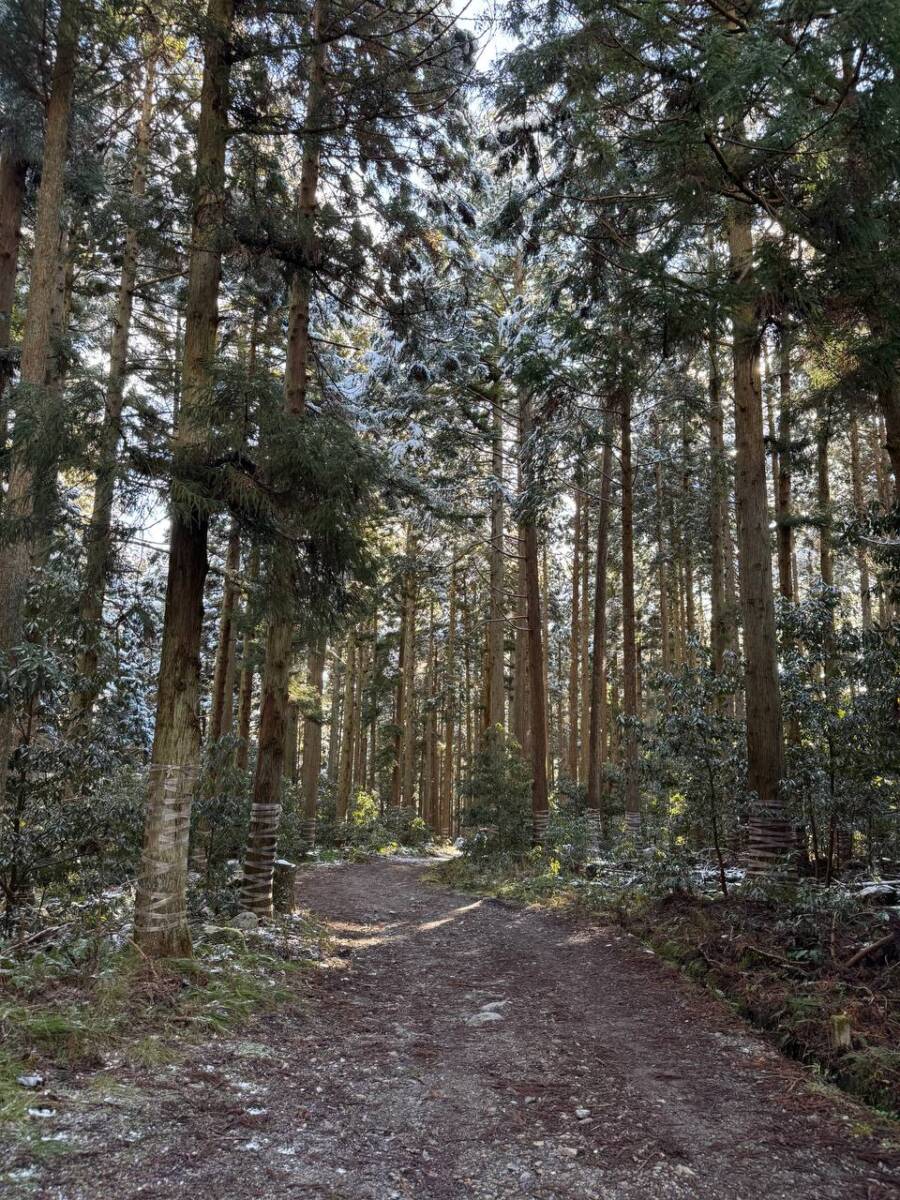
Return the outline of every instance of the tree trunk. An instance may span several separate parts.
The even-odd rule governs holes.
[[[523,393],[520,403],[520,441],[521,479],[526,492],[521,521],[523,550],[528,654],[528,677],[532,719],[530,735],[532,772],[532,844],[542,846],[546,839],[549,816],[549,804],[547,780],[547,751],[546,706],[539,561],[534,491],[537,483],[530,465],[532,452],[529,442],[532,429],[530,402]]]
[[[186,954],[190,950],[185,901],[191,800],[200,744],[198,711],[203,588],[207,567],[208,518],[203,510],[185,511],[173,506],[171,513],[170,554],[157,707],[145,830],[135,910],[135,940],[148,957]],[[210,0],[204,42],[204,67],[197,141],[194,208],[189,265],[181,407],[174,441],[176,476],[191,472],[205,458],[209,397],[212,387],[218,315],[231,54],[229,46],[234,0]]]
[[[752,873],[766,873],[784,858],[792,871],[789,855],[794,840],[781,790],[783,770],[783,737],[766,492],[766,470],[758,355],[760,335],[753,268],[752,213],[746,206],[734,202],[729,210],[728,234],[731,273],[736,295],[732,307],[736,456],[735,490],[738,527],[740,591],[743,620],[748,787],[753,794],[749,819],[749,865]]]
[[[612,411],[608,410],[604,420],[605,441],[601,462],[600,494],[596,540],[594,583],[593,644],[590,706],[589,769],[587,783],[587,817],[593,851],[598,850],[603,820],[603,788],[602,777],[604,756],[606,668],[606,628],[608,545],[612,465]]]
[[[264,917],[272,914],[272,883],[281,810],[281,788],[294,616],[293,560],[297,550],[290,540],[275,548],[271,565],[269,591],[272,599],[263,669],[260,732],[244,870],[244,902],[250,910]],[[325,101],[325,42],[321,36],[322,2],[318,0],[311,12],[310,82],[306,116],[310,128],[304,138],[297,206],[298,240],[302,250],[302,265],[295,267],[291,279],[284,381],[283,410],[285,424],[305,419],[310,357],[309,316],[313,266],[318,254],[316,223],[318,178],[320,165],[322,112]]]
[[[590,646],[591,623],[590,568],[591,505],[586,495],[583,502],[582,545],[580,554],[581,566],[581,604],[582,610],[579,623],[580,637],[580,706],[579,723],[580,731],[578,781],[583,784],[587,783],[589,772],[589,750],[591,679]]]
[[[22,343],[17,423],[27,424],[30,411],[45,395],[53,370],[53,310],[57,287],[65,176],[81,5],[79,0],[63,0],[58,21],[56,51],[47,113],[40,187],[37,198],[30,286]],[[16,649],[22,640],[25,597],[31,575],[34,546],[34,475],[31,456],[13,451],[4,514],[9,526],[0,553],[0,655],[6,655],[8,668],[15,669]],[[0,704],[0,810],[4,802],[9,759],[13,749],[14,712],[11,698]],[[43,486],[56,472],[47,464]],[[54,443],[53,431],[47,429],[47,443]]]
[[[255,624],[251,617],[251,604],[245,602],[242,617],[243,628],[242,637],[241,667],[238,691],[238,720],[237,724],[238,742],[236,757],[236,767],[242,771],[247,770],[249,757],[251,717],[255,670],[255,649],[256,633]],[[247,575],[247,590],[252,591],[257,584],[259,571],[259,549],[255,545],[250,552]]]
[[[441,838],[450,838],[453,789],[454,734],[457,706],[457,699],[455,669],[457,610],[457,572],[454,566],[451,573],[449,595],[448,629],[444,675],[445,690],[444,709],[444,760],[441,784],[441,793],[439,831]]]
[[[817,498],[819,533],[820,574],[823,583],[830,588],[834,586],[833,555],[831,536],[831,498],[828,457],[830,436],[829,427],[829,419],[827,413],[820,411],[819,418],[819,430],[817,438]]]
[[[854,414],[850,424],[851,474],[853,504],[856,515],[861,516],[865,509],[858,420]],[[873,619],[869,569],[865,547],[861,544],[857,547],[856,554],[858,571],[862,626],[864,630],[871,628]]]
[[[316,710],[304,718],[303,739],[303,753],[301,771],[301,790],[303,806],[303,816],[302,835],[304,847],[310,850],[316,843],[316,814],[322,757],[322,694],[325,654],[324,643],[318,643],[309,654],[308,671],[308,681],[316,700]]]
[[[13,376],[11,334],[12,312],[15,299],[22,217],[27,173],[27,163],[18,155],[16,146],[8,145],[0,158],[0,452],[6,449],[7,433],[7,413],[6,390]]]
[[[140,241],[137,213],[146,190],[156,70],[158,52],[155,48],[147,58],[141,109],[136,136],[131,192],[136,214],[125,233],[122,262],[109,354],[109,368],[90,520],[84,539],[86,559],[84,580],[79,602],[80,645],[77,661],[79,684],[73,701],[72,716],[76,724],[88,722],[99,691],[98,650],[105,597],[113,556],[112,513],[118,470],[118,461],[134,294],[137,276]]]
[[[718,676],[723,673],[726,653],[729,647],[725,568],[725,540],[727,536],[727,470],[724,446],[723,414],[717,344],[713,333],[709,342],[709,437],[710,459],[710,536],[711,558],[710,600],[711,610],[711,645],[713,669]]]
[[[505,681],[504,674],[505,596],[503,474],[503,434],[502,411],[499,396],[495,396],[493,402],[492,455],[492,474],[490,504],[491,535],[489,568],[490,578],[490,603],[487,636],[487,726],[491,729],[505,726]]]
[[[414,731],[411,727],[412,696],[415,674],[416,581],[412,565],[417,551],[417,535],[410,522],[407,526],[405,553],[407,565],[404,571],[403,582],[397,693],[395,711],[395,755],[392,782],[392,804],[397,807],[412,804],[412,780],[414,749]]]
[[[225,562],[223,592],[221,607],[217,650],[213,680],[208,738],[211,743],[218,741],[228,730],[225,723],[226,710],[229,690],[229,680],[233,680],[234,626],[234,614],[238,587],[237,580],[240,557],[240,539],[238,525],[233,521],[230,530]]]
[[[778,464],[776,500],[777,550],[779,587],[781,595],[791,602],[795,599],[793,584],[793,531],[791,523],[792,483],[791,444],[792,435],[791,358],[790,331],[782,324],[780,332],[779,363],[780,401],[778,427]]]
[[[621,399],[621,446],[620,451],[621,483],[622,591],[623,697],[624,737],[625,810],[626,830],[629,836],[636,838],[641,834],[641,817],[637,730],[638,716],[636,626],[634,580],[633,507],[633,476],[631,438],[631,397],[624,389]]]
[[[572,568],[570,646],[568,685],[568,713],[567,773],[571,783],[577,783],[578,775],[579,702],[580,620],[580,590],[581,568],[580,562],[582,497],[580,470],[576,474],[573,549]]]
[[[335,818],[338,824],[345,822],[349,813],[352,787],[352,773],[355,730],[355,720],[357,677],[357,661],[358,657],[356,632],[353,628],[348,637],[345,655],[344,696],[343,703],[344,723],[335,810]]]
[[[662,445],[658,418],[653,417],[654,438],[656,445],[655,483],[656,533],[658,552],[657,578],[658,582],[660,622],[661,661],[663,671],[667,672],[671,670],[672,658],[669,610],[669,589],[667,563],[668,543],[664,533],[665,525],[662,459]]]

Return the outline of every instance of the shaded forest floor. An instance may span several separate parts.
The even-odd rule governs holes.
[[[5,1195],[74,1200],[129,1197],[328,1197],[334,1200],[374,1200],[530,1197],[535,1200],[663,1198],[878,1200],[900,1196],[900,1155],[871,1113],[820,1084],[637,942],[623,933],[422,884],[423,864],[383,861],[301,873],[301,900],[331,931],[335,953],[298,981],[304,1003],[254,1018],[241,1031],[185,1047],[179,1060],[154,1066],[124,1066],[60,1085],[54,1117],[46,1122],[45,1153],[35,1156],[34,1138],[4,1147]]]

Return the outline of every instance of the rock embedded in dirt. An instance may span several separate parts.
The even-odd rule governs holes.
[[[245,931],[255,931],[259,926],[259,919],[254,913],[247,911],[241,911],[232,919],[232,927]]]

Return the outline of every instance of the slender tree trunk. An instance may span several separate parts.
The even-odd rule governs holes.
[[[340,736],[341,714],[342,670],[335,645],[332,650],[332,661],[329,675],[330,703],[328,752],[326,773],[329,784],[336,785],[339,771],[341,735]]]
[[[759,369],[759,328],[753,267],[752,213],[746,206],[734,203],[729,210],[728,234],[731,272],[736,294],[732,309],[736,454],[736,502],[738,525],[740,589],[743,620],[748,786],[752,793],[749,823],[749,860],[751,872],[767,872],[789,854],[794,839],[780,787],[783,773],[783,737],[767,507],[765,454]]]
[[[724,426],[717,344],[713,333],[709,342],[709,437],[710,459],[710,529],[711,563],[710,598],[711,612],[711,645],[713,669],[718,676],[724,672],[725,654],[729,647],[725,570],[725,540],[727,536],[727,471],[724,447]]]
[[[779,587],[782,596],[792,602],[795,597],[793,583],[793,530],[791,522],[792,482],[791,451],[792,428],[791,363],[791,342],[790,331],[783,324],[780,331],[779,362],[780,397],[778,429],[778,468],[776,498],[777,548]]]
[[[63,216],[64,185],[81,6],[80,0],[63,0],[58,21],[56,52],[47,113],[40,186],[35,217],[31,278],[22,344],[17,422],[24,426],[30,419],[29,410],[45,396],[53,374],[53,310],[57,290],[60,238]],[[4,514],[9,526],[0,552],[0,654],[7,656],[8,669],[16,669],[16,649],[22,640],[25,597],[31,574],[35,546],[34,513],[35,480],[31,456],[13,450]],[[14,714],[11,698],[0,703],[0,810],[4,802],[9,759],[13,749]],[[45,472],[48,478],[36,481],[42,488],[55,473],[48,462]],[[53,430],[46,431],[48,445],[54,443]]]
[[[223,591],[220,615],[218,642],[213,679],[208,737],[211,743],[215,743],[228,731],[225,720],[229,689],[229,679],[233,679],[234,617],[238,586],[237,580],[240,558],[240,539],[238,525],[233,521],[230,530],[225,562]]]
[[[407,561],[403,582],[397,693],[395,713],[395,754],[392,784],[392,802],[394,806],[411,805],[413,792],[412,783],[415,735],[411,720],[413,691],[415,674],[416,622],[416,581],[412,566],[417,552],[417,537],[412,525],[407,525],[405,554]]]
[[[603,820],[603,788],[602,777],[604,756],[606,668],[606,620],[608,569],[608,553],[612,463],[612,409],[607,411],[604,423],[605,442],[601,462],[600,494],[596,540],[594,584],[593,647],[591,686],[589,749],[589,769],[587,783],[587,814],[593,851],[598,850]]]
[[[578,775],[579,700],[580,622],[580,591],[581,569],[580,563],[582,498],[580,470],[576,474],[572,574],[572,598],[568,687],[568,708],[569,712],[567,754],[567,771],[570,781],[577,783]]]
[[[500,399],[497,395],[493,401],[492,456],[492,474],[490,504],[491,535],[489,568],[490,576],[490,604],[487,634],[487,726],[491,729],[505,726],[505,682],[504,673],[505,595],[503,475],[503,425]]]
[[[281,811],[281,788],[294,616],[293,560],[297,550],[290,542],[275,548],[271,565],[269,591],[272,599],[263,669],[259,743],[244,867],[244,902],[249,910],[264,917],[272,914],[272,885]],[[321,35],[323,0],[317,0],[311,14],[310,84],[307,105],[307,121],[310,127],[304,138],[297,206],[298,240],[302,248],[302,265],[294,268],[291,279],[284,381],[283,410],[285,424],[293,424],[305,420],[311,351],[309,320],[313,267],[318,254],[316,222],[322,122],[325,99],[325,42]],[[353,715],[345,712],[345,725]]]
[[[255,623],[251,616],[252,602],[245,600],[242,616],[242,642],[241,667],[238,690],[238,720],[237,724],[238,742],[236,757],[237,770],[245,771],[248,767],[256,650],[255,651],[256,634]],[[250,552],[247,574],[247,591],[252,592],[256,587],[259,571],[259,549],[255,545]]]
[[[865,509],[858,420],[854,414],[850,421],[851,476],[853,503],[856,514],[861,515]],[[869,569],[865,547],[860,543],[856,552],[859,586],[862,626],[864,630],[871,628],[873,620]]]
[[[549,817],[549,803],[547,779],[547,746],[546,703],[539,561],[539,554],[534,494],[537,484],[531,464],[533,451],[529,444],[532,432],[530,401],[523,392],[520,401],[520,477],[526,496],[522,509],[521,526],[523,552],[528,654],[528,678],[531,703],[532,725],[530,733],[532,773],[532,841],[535,846],[543,845],[546,839]]]
[[[653,432],[656,450],[655,479],[655,505],[656,535],[658,552],[657,579],[659,599],[661,656],[662,671],[671,671],[672,661],[669,600],[668,566],[667,562],[668,542],[665,536],[665,521],[662,460],[662,443],[658,418],[653,417]]]
[[[207,567],[208,518],[203,510],[184,511],[172,506],[169,566],[156,720],[143,849],[136,902],[135,941],[151,957],[188,954],[190,946],[185,904],[190,810],[200,742],[198,709],[203,590]],[[190,255],[181,406],[174,441],[176,476],[193,468],[205,458],[209,396],[212,388],[218,314],[231,55],[229,47],[234,0],[210,0],[204,42],[204,66],[197,144],[194,208]]]
[[[823,583],[830,588],[834,586],[833,553],[831,539],[831,496],[828,459],[830,438],[829,433],[829,419],[826,413],[819,412],[820,425],[817,441],[817,499],[819,530],[820,575]]]
[[[5,451],[7,438],[7,388],[13,376],[11,332],[12,314],[15,298],[23,207],[28,166],[14,145],[8,145],[0,158],[0,452]]]
[[[626,830],[630,837],[638,838],[641,832],[641,817],[637,730],[638,713],[636,627],[634,579],[633,508],[633,477],[631,435],[631,398],[626,388],[621,397],[621,510],[622,566],[623,700],[625,764],[625,808]]]
[[[353,628],[348,637],[345,655],[344,697],[343,702],[344,717],[338,785],[336,797],[336,821],[340,824],[346,821],[350,807],[355,727],[354,723],[358,672],[357,667],[358,656],[356,632]]]
[[[591,526],[591,504],[586,496],[583,503],[582,544],[580,553],[581,569],[581,602],[582,610],[579,623],[580,639],[580,710],[579,719],[580,735],[578,781],[586,785],[589,773],[589,750],[591,675],[590,648],[591,620],[591,599],[589,586],[591,555],[590,548]]]
[[[449,595],[448,630],[444,671],[445,681],[444,726],[443,736],[444,744],[444,761],[442,777],[439,831],[442,838],[449,838],[451,834],[451,821],[453,789],[454,737],[457,706],[456,677],[455,673],[457,610],[457,572],[455,568],[451,572]]]
[[[287,705],[286,718],[283,775],[285,782],[292,784],[296,782],[300,732],[299,727],[299,704],[295,701],[289,701]]]
[[[73,700],[72,715],[76,724],[88,721],[99,690],[98,651],[103,609],[113,553],[112,514],[117,474],[134,294],[137,277],[140,240],[137,212],[146,190],[157,59],[158,50],[154,49],[147,59],[140,117],[136,135],[131,193],[136,212],[125,233],[122,262],[109,354],[109,368],[90,521],[85,534],[86,562],[84,580],[79,602],[80,646],[77,661],[79,685]]]
[[[685,601],[686,661],[693,665],[695,657],[692,643],[697,634],[694,592],[694,568],[692,546],[692,538],[689,533],[683,540]],[[691,467],[691,442],[687,416],[683,413],[682,422],[682,492],[683,520],[685,528],[689,527],[692,504],[691,485],[692,476]]]

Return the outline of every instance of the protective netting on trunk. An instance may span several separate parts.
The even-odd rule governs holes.
[[[242,886],[242,900],[247,909],[261,915],[270,914],[272,909],[272,881],[277,850],[278,834],[282,807],[280,803],[254,803],[251,809],[250,827],[245,856]]]
[[[197,767],[171,764],[155,764],[150,768],[149,807],[135,924],[137,934],[161,934],[182,928],[186,923],[186,895],[183,881],[186,875],[191,803],[197,777]]]

